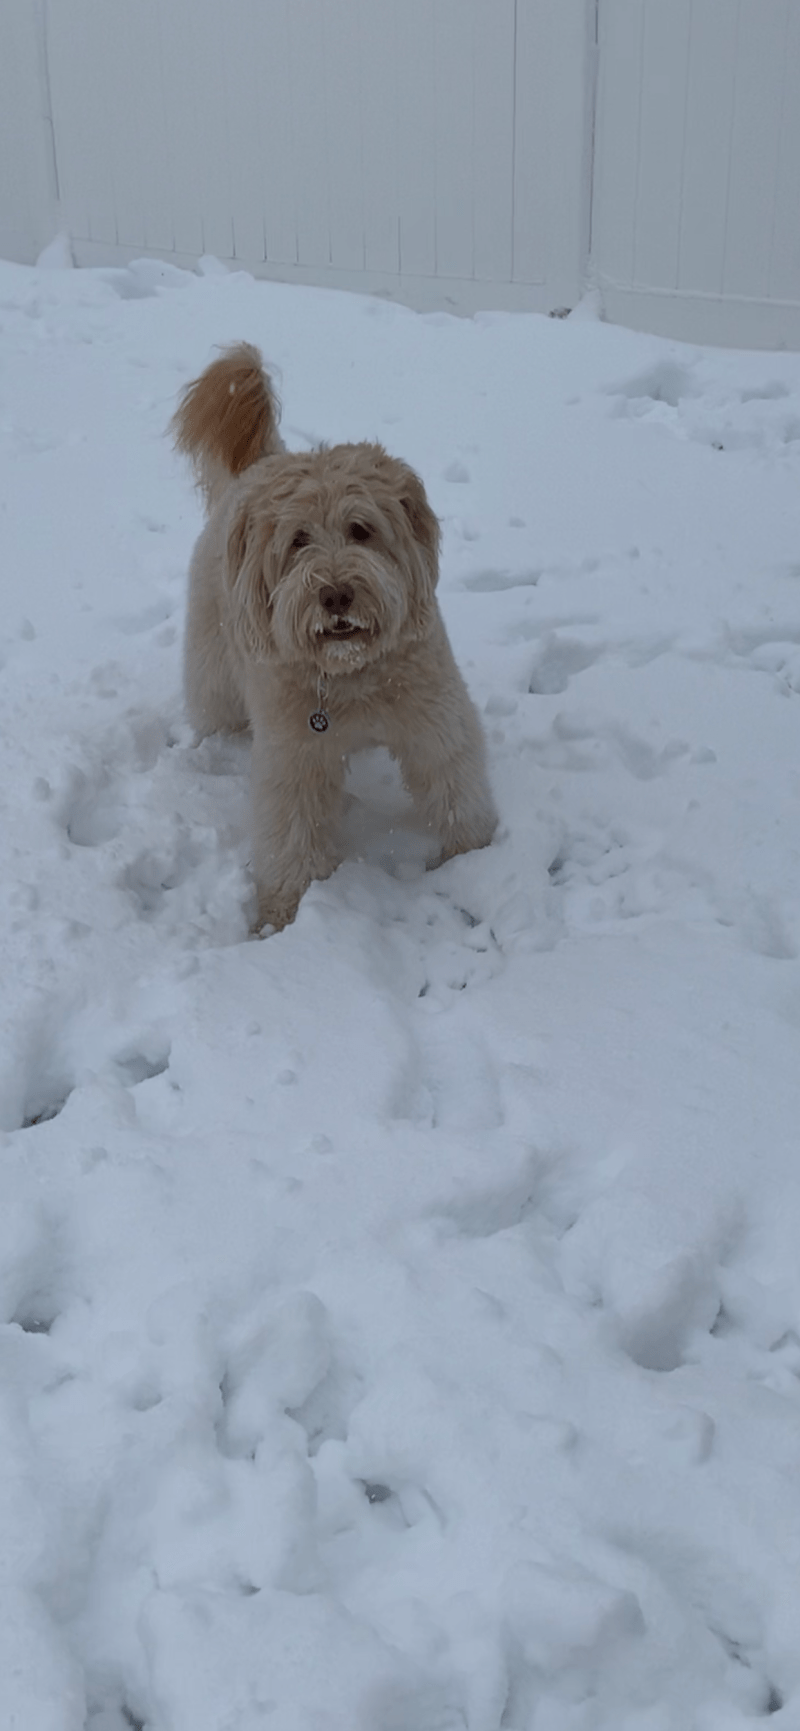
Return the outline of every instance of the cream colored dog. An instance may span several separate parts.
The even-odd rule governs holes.
[[[190,457],[207,502],[208,519],[192,558],[185,654],[185,686],[189,716],[199,735],[251,726],[253,734],[253,861],[258,897],[258,923],[280,928],[290,921],[309,882],[329,875],[337,863],[337,824],[348,753],[370,745],[387,746],[439,847],[435,863],[490,842],[498,820],[487,780],[482,729],[453,656],[437,604],[439,526],[417,474],[374,443],[347,444],[288,454],[278,433],[278,405],[257,349],[243,343],[226,350],[185,392],[172,424],[177,446]]]

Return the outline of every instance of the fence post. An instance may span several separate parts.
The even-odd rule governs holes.
[[[0,0],[0,217],[0,255],[20,263],[33,263],[44,245],[53,238],[57,228],[58,196],[45,67],[46,19],[45,0]]]

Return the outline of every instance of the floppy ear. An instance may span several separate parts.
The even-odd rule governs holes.
[[[435,591],[439,573],[438,558],[440,539],[440,529],[438,520],[430,505],[422,482],[413,470],[403,463],[398,478],[398,496],[411,533],[412,565],[415,579],[408,597],[409,622],[412,633],[419,639],[426,637],[430,631],[436,610]]]
[[[245,498],[236,505],[228,527],[225,560],[225,577],[231,603],[233,626],[244,653],[261,660],[271,651],[271,605],[268,550],[272,526],[265,514],[254,509],[252,502]]]
[[[438,557],[440,542],[440,528],[438,520],[430,505],[422,482],[413,470],[403,464],[401,487],[401,503],[409,521],[414,538],[424,553],[430,579],[434,588],[438,579]]]

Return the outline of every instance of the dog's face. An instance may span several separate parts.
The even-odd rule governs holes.
[[[236,623],[245,651],[259,659],[276,657],[285,664],[310,663],[329,676],[356,670],[393,651],[406,640],[424,637],[430,628],[438,570],[439,526],[417,474],[375,444],[341,445],[307,454],[277,456],[260,463],[234,510],[227,541],[227,572]]]

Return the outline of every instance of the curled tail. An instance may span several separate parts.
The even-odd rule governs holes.
[[[278,431],[279,403],[256,346],[242,342],[223,349],[219,358],[185,389],[170,426],[177,449],[189,457],[209,510],[232,476],[236,476],[263,457],[282,452],[285,447]]]

